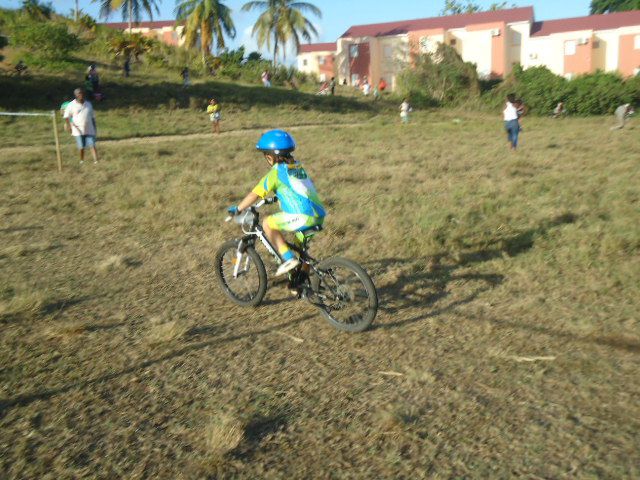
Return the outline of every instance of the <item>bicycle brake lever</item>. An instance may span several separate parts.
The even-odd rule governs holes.
[[[225,218],[225,222],[230,222],[233,218],[232,216],[228,216]]]

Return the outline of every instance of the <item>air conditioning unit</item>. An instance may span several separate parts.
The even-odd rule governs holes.
[[[492,37],[495,37],[500,36],[501,32],[500,29],[492,29],[491,32]]]
[[[583,37],[578,40],[578,45],[585,45],[589,43],[589,38]]]
[[[530,53],[529,56],[529,58],[534,60],[538,58],[538,57],[537,53]]]

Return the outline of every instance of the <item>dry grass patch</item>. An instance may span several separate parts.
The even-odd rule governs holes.
[[[234,415],[227,413],[215,416],[211,419],[205,430],[206,450],[209,457],[212,461],[216,462],[223,459],[224,457],[238,448],[244,439],[244,424]]]
[[[96,270],[101,273],[105,273],[137,266],[141,263],[139,261],[130,257],[123,255],[112,255],[97,264]]]
[[[184,337],[191,327],[183,321],[177,320],[172,320],[166,321],[160,317],[151,317],[150,322],[151,326],[146,337],[147,342],[151,344],[159,344],[169,342]]]
[[[81,321],[71,321],[60,324],[47,326],[42,331],[42,338],[48,340],[67,341],[77,337],[87,331],[88,327],[86,323]]]
[[[0,300],[0,318],[23,317],[32,318],[39,314],[49,301],[49,297],[45,292],[36,290],[25,290],[16,292],[7,299]]]

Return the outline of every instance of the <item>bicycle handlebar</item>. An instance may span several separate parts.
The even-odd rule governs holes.
[[[257,203],[252,206],[248,209],[250,211],[254,211],[260,208],[265,205],[269,205],[274,204],[278,202],[278,197],[273,196],[275,197],[265,198],[261,200]],[[225,222],[228,222],[234,219],[234,215],[230,215],[225,218]],[[247,209],[244,211],[239,213],[238,215],[245,213],[246,213]]]

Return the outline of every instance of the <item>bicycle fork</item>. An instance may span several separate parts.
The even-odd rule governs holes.
[[[243,261],[243,257],[245,256],[244,250],[245,252],[246,246],[242,240],[238,245],[235,261],[233,273],[233,278],[236,279],[243,273],[246,273],[249,269],[250,258],[247,254],[244,260],[244,268],[241,269]]]

